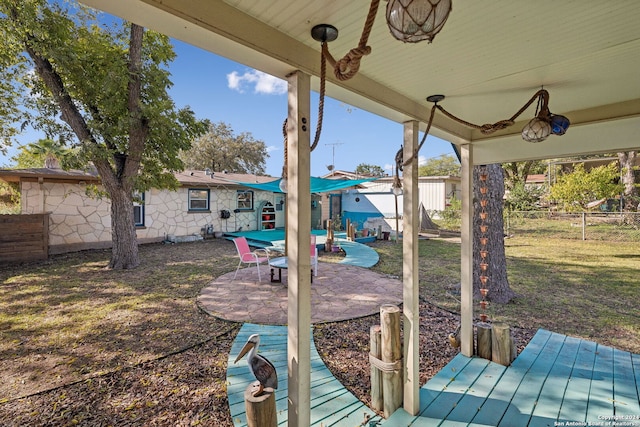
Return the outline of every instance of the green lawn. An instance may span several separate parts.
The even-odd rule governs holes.
[[[490,319],[524,327],[544,328],[557,332],[590,339],[640,354],[640,248],[634,243],[569,240],[544,238],[516,237],[504,240],[507,259],[508,277],[511,287],[520,296],[507,305],[490,305],[488,311]],[[460,280],[460,245],[454,241],[433,239],[420,241],[420,295],[424,299],[449,310],[459,312],[459,299],[454,291]],[[401,244],[395,245],[390,244],[377,247],[382,257],[375,269],[388,274],[401,275]]]

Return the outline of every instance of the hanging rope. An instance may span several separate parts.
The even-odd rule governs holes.
[[[324,104],[326,88],[326,61],[325,52],[328,52],[327,42],[323,42],[321,46],[321,66],[320,85],[320,89],[318,109],[318,121],[315,135],[313,143],[311,144],[310,151],[312,152],[317,146],[319,142],[322,129],[323,119]]]
[[[288,142],[287,133],[287,125],[288,119],[285,119],[283,123],[282,130],[283,135],[284,139],[284,160],[282,172],[282,179],[288,179],[288,147],[287,140]]]
[[[484,134],[489,134],[506,128],[514,124],[516,119],[537,99],[539,104],[543,106],[543,108],[548,105],[548,98],[549,96],[547,90],[541,89],[533,95],[531,99],[519,110],[511,117],[509,119],[501,120],[492,124],[477,125],[459,118],[445,110],[443,107],[437,104],[433,105],[446,116],[455,121],[466,126],[480,130]],[[538,107],[536,110],[536,116],[538,113]]]
[[[321,63],[320,90],[318,109],[318,121],[314,139],[310,147],[310,151],[313,152],[319,142],[322,129],[324,110],[326,87],[326,63],[325,52],[327,52],[327,42],[322,42]],[[287,165],[288,161],[287,144],[288,141],[287,128],[288,119],[285,119],[282,127],[284,150],[284,161],[282,177],[286,179],[287,177]]]
[[[432,107],[430,117],[423,137],[418,147],[410,158],[402,163],[402,155],[399,162],[399,157],[400,151],[396,156],[396,171],[401,170],[403,166],[407,166],[416,158],[428,135],[432,124],[436,109],[440,111],[449,118],[463,125],[480,130],[484,134],[489,134],[506,128],[514,124],[516,119],[536,100],[539,102],[536,108],[536,116],[541,115],[550,115],[548,107],[549,93],[544,89],[540,89],[514,115],[508,119],[498,121],[492,124],[488,124],[478,125],[464,120],[452,114],[446,110],[436,102]]]
[[[412,155],[407,161],[403,162],[402,150],[396,154],[396,172],[403,169],[403,167],[408,165],[417,157],[420,150],[425,142],[430,130],[432,124],[436,109],[438,106],[437,102],[432,108],[429,120],[424,134],[422,139],[420,143]]]
[[[374,23],[380,0],[372,0],[358,47],[350,50],[343,58],[338,61],[335,60],[329,51],[327,42],[323,41],[321,45],[321,62],[320,85],[320,92],[318,108],[318,121],[314,139],[310,147],[310,151],[313,152],[319,142],[322,129],[326,88],[326,63],[328,60],[334,69],[334,73],[337,79],[343,81],[347,80],[356,75],[359,70],[361,58],[371,52],[371,47],[367,45],[368,39]],[[283,125],[284,149],[284,161],[282,177],[287,179],[287,120],[286,118]]]
[[[362,57],[371,53],[371,47],[367,45],[368,39],[374,23],[380,0],[372,0],[358,46],[352,49],[340,60],[336,61],[327,49],[325,53],[329,62],[334,68],[334,74],[337,79],[341,81],[345,81],[350,79],[358,73],[360,66],[360,62]]]

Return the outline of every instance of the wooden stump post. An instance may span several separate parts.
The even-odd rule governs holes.
[[[510,328],[508,324],[504,323],[493,323],[492,338],[492,356],[491,360],[496,363],[506,366],[510,365],[512,360],[511,357],[512,348]]]
[[[492,328],[490,324],[485,322],[481,322],[477,324],[477,353],[479,357],[489,360],[492,360]]]
[[[381,324],[382,362],[389,367],[383,371],[382,375],[383,379],[383,411],[386,419],[401,406],[403,401],[402,355],[400,335],[400,311],[399,307],[390,304],[386,304],[381,307]]]
[[[383,407],[383,397],[382,372],[372,362],[371,367],[371,402],[372,408],[378,411],[382,411]],[[381,359],[381,325],[375,325],[370,327],[370,356],[379,360]]]
[[[275,391],[269,388],[265,388],[264,393],[254,398],[253,393],[258,390],[259,384],[256,380],[246,388],[244,394],[245,406],[247,421],[247,427],[277,427],[277,421],[276,404],[275,395]]]

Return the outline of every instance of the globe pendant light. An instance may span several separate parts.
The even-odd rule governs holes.
[[[562,115],[558,115],[552,114],[551,117],[551,123],[552,134],[561,136],[565,134],[570,124],[570,122],[568,118]]]
[[[452,5],[451,0],[389,0],[387,6],[386,12],[387,24],[393,36],[397,39],[404,42],[416,43],[425,40],[432,41],[437,33],[442,29],[452,9]]]
[[[525,126],[522,131],[522,138],[526,141],[535,143],[544,141],[551,133],[551,125],[546,121],[538,117],[534,117]]]

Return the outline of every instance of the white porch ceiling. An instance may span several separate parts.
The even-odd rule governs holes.
[[[363,58],[359,74],[349,81],[339,82],[330,73],[327,94],[334,98],[398,122],[419,119],[424,130],[431,106],[425,99],[428,95],[443,94],[447,97],[440,105],[464,120],[478,124],[491,123],[510,117],[542,86],[550,92],[550,111],[570,117],[572,126],[564,137],[553,136],[539,144],[526,143],[519,137],[522,126],[534,115],[535,105],[530,107],[511,128],[488,136],[460,125],[437,113],[432,133],[456,144],[474,144],[474,163],[490,163],[640,149],[640,2],[633,0],[600,1],[596,0],[501,0],[487,1],[453,0],[453,10],[445,26],[432,43],[404,44],[390,36],[384,16],[386,1],[381,1],[369,42],[373,52]],[[297,68],[318,77],[320,68],[320,44],[311,38],[310,31],[315,24],[326,23],[336,26],[341,34],[328,46],[336,60],[357,46],[369,7],[369,1],[314,0],[82,0],[87,4],[281,78]]]

